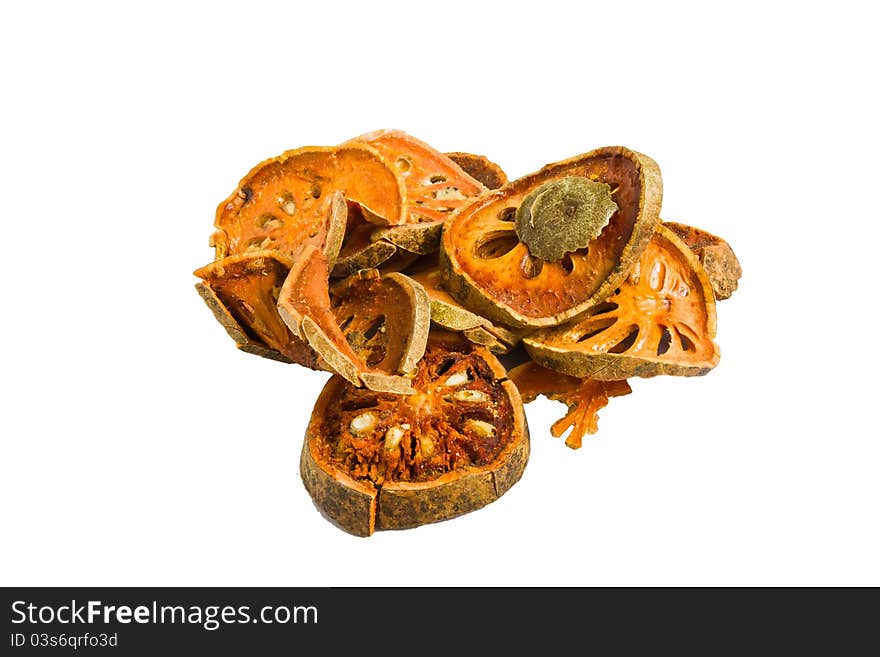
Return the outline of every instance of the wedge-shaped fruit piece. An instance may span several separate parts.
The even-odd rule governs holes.
[[[714,292],[716,300],[728,299],[738,287],[738,281],[742,274],[741,266],[735,254],[729,244],[721,238],[701,229],[683,224],[672,222],[664,222],[665,226],[674,232],[697,256],[703,266]]]
[[[463,169],[467,173],[472,177],[480,182],[489,189],[498,189],[509,181],[505,173],[499,165],[482,155],[477,155],[465,152],[453,152],[445,154]]]
[[[603,380],[619,380],[634,376],[647,377],[663,374],[691,376],[705,374],[719,362],[719,352],[715,343],[716,319],[714,295],[705,273],[697,258],[672,231],[661,225],[624,282],[605,302],[593,308],[586,316],[566,325],[534,333],[522,340],[533,360],[547,367],[577,377],[587,377]]]
[[[293,333],[303,338],[323,359],[330,368],[356,386],[365,385],[370,389],[402,393],[412,392],[408,378],[402,375],[409,374],[424,351],[430,320],[430,308],[427,296],[421,286],[402,274],[394,273],[383,276],[376,270],[364,270],[334,285],[332,291],[328,286],[329,266],[322,252],[307,245],[298,257],[282,287],[278,300],[278,310],[283,320]]]
[[[301,478],[318,508],[342,529],[359,536],[369,536],[376,530],[409,528],[462,515],[480,508],[500,497],[520,478],[529,456],[528,430],[518,392],[492,354],[459,338],[434,335],[413,378],[414,393],[408,396],[386,394],[354,387],[337,375],[329,379],[311,414],[301,457]]]
[[[515,367],[509,371],[509,377],[516,385],[524,403],[529,403],[541,395],[565,403],[569,408],[564,417],[554,423],[551,427],[551,434],[558,438],[569,432],[564,444],[573,449],[581,448],[584,435],[598,433],[598,411],[607,405],[611,397],[631,394],[631,388],[625,380],[617,381],[603,381],[594,379],[573,377],[551,370],[531,361]]]
[[[342,147],[310,147],[293,150],[257,165],[240,183],[236,191],[218,207],[215,222],[217,230],[212,237],[217,257],[266,249],[275,250],[293,258],[303,245],[312,245],[326,252],[330,261],[334,261],[341,242],[345,223],[327,223],[326,218],[332,214],[334,203],[339,204],[333,192],[341,192],[345,199],[357,204],[377,223],[392,225],[404,221],[405,189],[401,181],[376,151],[365,144],[353,144]]]
[[[520,342],[521,336],[518,332],[495,325],[489,320],[466,309],[444,290],[442,283],[441,271],[436,267],[411,274],[412,279],[421,284],[430,299],[431,321],[440,328],[460,332],[472,342],[488,347],[494,353],[505,353]]]
[[[662,189],[659,168],[649,157],[621,147],[608,147],[553,164],[484,195],[459,211],[445,226],[441,246],[441,261],[447,290],[467,308],[509,326],[532,328],[554,326],[578,317],[605,299],[617,287],[650,239],[659,218]],[[569,206],[565,188],[552,188],[573,178],[579,178],[599,184],[601,194],[609,195],[618,210],[601,222],[587,222],[592,229],[604,227],[586,246],[564,254],[557,260],[545,260],[534,255],[517,234],[517,215],[522,205],[532,203],[545,210],[533,219],[545,225],[542,244],[553,243],[553,235],[545,233],[557,219],[579,218],[584,205],[579,197]],[[569,236],[560,231],[559,240]]]
[[[365,143],[376,149],[390,163],[404,182],[406,189],[407,217],[404,225],[379,231],[377,237],[408,251],[422,254],[437,250],[443,223],[451,213],[487,191],[484,185],[469,175],[451,159],[425,143],[399,130],[382,130],[360,136],[348,143]]]
[[[291,333],[279,316],[276,307],[279,292],[291,266],[291,261],[281,254],[269,251],[227,257],[196,270],[195,275],[204,280],[195,287],[217,319],[243,351],[285,362],[294,362],[313,369],[323,369],[316,354],[307,343]]]

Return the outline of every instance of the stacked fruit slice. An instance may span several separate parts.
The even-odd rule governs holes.
[[[334,147],[306,147],[257,165],[218,208],[212,240],[216,261],[196,271],[199,293],[242,351],[333,373],[313,410],[301,459],[302,479],[319,508],[346,531],[365,536],[378,529],[411,527],[467,513],[497,498],[520,477],[528,457],[528,432],[521,406],[542,394],[565,403],[570,410],[550,431],[575,449],[598,428],[597,413],[613,397],[631,393],[628,377],[704,375],[718,363],[715,301],[732,295],[742,269],[725,241],[698,228],[660,221],[662,185],[659,167],[650,157],[623,147],[603,147],[551,165],[510,182],[500,167],[483,156],[460,152],[445,154],[403,132],[388,130],[366,134]]]

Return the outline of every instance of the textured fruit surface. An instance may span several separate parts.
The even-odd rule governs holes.
[[[356,386],[365,385],[369,388],[403,393],[412,392],[408,380],[396,374],[411,371],[424,350],[430,321],[430,308],[427,296],[421,286],[400,274],[394,273],[383,276],[376,270],[364,270],[334,285],[332,294],[328,282],[328,265],[322,252],[312,247],[306,247],[292,267],[278,295],[278,311],[284,322],[294,334],[303,338],[321,357],[328,367]]]
[[[399,529],[442,520],[473,511],[497,499],[520,478],[529,454],[528,432],[519,395],[495,358],[486,350],[449,335],[435,334],[413,378],[414,393],[408,396],[384,394],[352,386],[339,377],[332,377],[323,390],[311,416],[301,459],[301,477],[318,507],[343,529],[366,537],[376,529]]]
[[[672,222],[664,222],[665,226],[674,232],[697,256],[703,266],[714,292],[717,301],[729,298],[738,287],[738,282],[742,274],[742,268],[733,250],[725,240],[701,229],[683,224]]]
[[[445,154],[473,178],[477,180],[489,189],[496,189],[502,186],[508,182],[507,176],[499,165],[484,156],[465,152],[453,152]]]
[[[380,153],[403,179],[407,192],[408,223],[418,223],[428,221],[445,220],[450,213],[486,191],[486,187],[469,175],[451,159],[427,144],[400,130],[382,130],[359,136],[350,142],[368,144]]]
[[[282,361],[294,362],[313,369],[320,368],[317,357],[308,344],[291,333],[278,314],[276,307],[279,292],[291,265],[290,260],[275,252],[257,252],[228,257],[196,270],[195,275],[204,280],[196,286],[198,291],[218,320],[243,351]]]
[[[442,225],[451,213],[487,191],[484,185],[469,175],[451,159],[427,144],[402,131],[396,130],[381,130],[357,137],[349,143],[364,143],[378,151],[399,175],[406,189],[406,218],[404,224],[381,232],[377,235],[401,248],[421,254],[428,253],[438,248]]]
[[[509,370],[509,378],[517,387],[524,403],[529,403],[540,395],[565,403],[568,407],[566,414],[551,425],[551,434],[558,438],[568,433],[565,444],[573,449],[579,449],[586,434],[595,434],[598,430],[598,411],[607,405],[611,397],[631,394],[631,388],[625,380],[615,381],[603,381],[594,379],[572,377],[546,368],[534,362],[526,362]]]
[[[692,376],[705,374],[717,364],[720,355],[715,344],[716,318],[714,294],[698,259],[673,232],[661,225],[626,279],[605,302],[593,308],[583,317],[566,325],[534,333],[523,340],[526,348],[534,360],[547,367],[574,376],[617,381],[634,376],[647,377],[663,374]]]
[[[648,157],[621,147],[607,147],[551,165],[484,195],[459,211],[444,227],[441,243],[441,263],[447,288],[466,308],[510,326],[535,328],[553,326],[575,318],[605,299],[623,279],[649,240],[659,220],[662,186],[658,166]],[[599,236],[582,249],[566,254],[556,262],[536,258],[519,239],[515,227],[515,215],[526,196],[548,182],[567,177],[582,177],[608,185],[618,208]]]
[[[305,244],[327,251],[328,244],[342,238],[329,230],[333,227],[328,221],[333,211],[334,191],[340,191],[345,199],[358,204],[376,221],[385,224],[395,224],[404,221],[405,188],[377,151],[367,146],[355,144],[343,147],[309,147],[290,151],[257,165],[240,183],[235,192],[218,206],[215,222],[216,231],[212,237],[217,257],[271,248],[293,258]],[[327,254],[331,262],[336,256]]]

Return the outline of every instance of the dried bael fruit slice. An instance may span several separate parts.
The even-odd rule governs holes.
[[[405,184],[408,216],[404,225],[378,231],[377,236],[403,249],[420,254],[428,253],[437,249],[443,223],[451,213],[487,191],[484,185],[470,176],[452,160],[425,143],[399,130],[382,130],[360,136],[347,143],[365,143],[376,149],[394,168]]]
[[[491,321],[467,310],[445,291],[442,285],[441,271],[435,267],[411,274],[411,278],[423,286],[430,300],[431,322],[444,329],[460,332],[472,342],[485,346],[495,353],[506,353],[520,342],[521,334],[506,328],[494,325]]]
[[[598,433],[598,411],[607,405],[611,397],[629,394],[633,391],[625,380],[605,381],[587,378],[572,377],[546,368],[532,361],[520,365],[510,370],[508,374],[517,387],[524,403],[529,403],[542,394],[551,399],[563,402],[569,407],[564,417],[554,423],[551,427],[551,434],[558,438],[570,431],[565,441],[566,445],[573,449],[581,448],[584,435]]]
[[[313,369],[323,369],[315,353],[306,342],[293,335],[278,315],[276,305],[279,292],[291,266],[291,261],[280,253],[266,251],[227,257],[196,270],[195,275],[204,280],[195,287],[217,319],[243,351],[285,362],[294,362]]]
[[[634,376],[647,377],[663,374],[691,376],[705,374],[719,362],[719,351],[713,340],[716,332],[716,316],[714,295],[705,273],[696,257],[672,231],[661,225],[627,278],[607,301],[593,308],[586,316],[566,325],[534,333],[522,340],[533,360],[547,367],[573,376],[607,380],[619,380]]]
[[[606,298],[623,279],[651,237],[659,218],[662,190],[659,168],[649,157],[622,147],[606,147],[546,167],[481,197],[459,211],[445,226],[441,243],[441,261],[447,288],[465,307],[509,326],[532,328],[553,326],[576,318]],[[588,231],[602,226],[601,214],[592,212],[592,205],[602,203],[602,194],[610,194],[617,209],[607,220],[599,235],[584,247],[565,253],[556,260],[546,260],[529,251],[535,244],[522,242],[517,233],[517,212],[528,200],[530,213],[519,212],[522,220],[544,225],[536,242],[553,245],[552,230],[548,240],[547,229],[559,219],[560,226],[585,215]],[[599,184],[599,190],[563,189],[565,179],[576,178]]]
[[[729,244],[721,238],[701,229],[683,224],[672,222],[664,222],[665,226],[674,232],[697,256],[703,266],[714,291],[716,300],[728,299],[738,287],[738,281],[742,274],[741,266],[735,254]]]
[[[402,529],[453,518],[480,508],[502,496],[521,476],[529,456],[529,439],[525,417],[516,387],[506,379],[503,367],[488,351],[453,337],[434,335],[412,381],[416,392],[408,396],[393,395],[357,388],[336,375],[327,382],[313,410],[303,447],[300,466],[303,481],[318,508],[342,529],[359,536],[370,536],[375,530]]]
[[[322,252],[308,245],[302,251],[284,283],[278,297],[278,310],[284,322],[296,336],[301,336],[322,357],[329,367],[354,385],[403,394],[412,392],[408,378],[400,375],[409,374],[424,351],[430,320],[430,308],[427,296],[421,286],[402,274],[393,273],[383,276],[375,270],[364,270],[328,288],[328,264]]]
[[[333,192],[340,191],[348,200],[358,204],[373,221],[386,225],[404,222],[405,186],[376,151],[365,144],[352,144],[342,147],[309,147],[290,151],[257,165],[240,183],[236,191],[218,207],[215,222],[216,232],[211,236],[217,258],[250,251],[272,249],[294,258],[302,246],[308,244],[324,250],[333,261],[343,233],[332,231],[337,225],[326,221],[335,202]]]
[[[464,171],[490,189],[497,189],[507,183],[508,179],[505,173],[499,165],[484,156],[463,152],[454,152],[445,154],[464,170]]]

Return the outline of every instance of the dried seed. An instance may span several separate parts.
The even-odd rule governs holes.
[[[357,435],[361,435],[370,431],[376,426],[378,419],[375,413],[371,412],[366,412],[358,415],[350,422],[350,429],[353,434]]]
[[[289,192],[276,198],[277,202],[282,211],[286,213],[287,215],[292,216],[296,213],[296,203],[294,198]]]
[[[406,431],[410,429],[410,425],[406,423],[393,426],[386,431],[385,435],[384,446],[386,450],[392,451],[397,449]]]
[[[471,431],[481,438],[492,438],[495,434],[495,427],[490,423],[480,420],[470,419],[465,424],[465,429]]]
[[[422,436],[420,439],[420,449],[422,456],[426,458],[430,458],[434,454],[435,450],[435,446],[434,441],[430,437],[426,436]]]
[[[438,190],[433,197],[438,200],[466,200],[467,196],[460,191],[458,187],[450,186]]]
[[[485,393],[479,390],[463,389],[455,392],[453,396],[457,401],[472,403],[483,403],[489,401],[489,396]]]
[[[469,382],[470,380],[466,372],[457,372],[452,374],[446,379],[445,386],[459,386]]]

